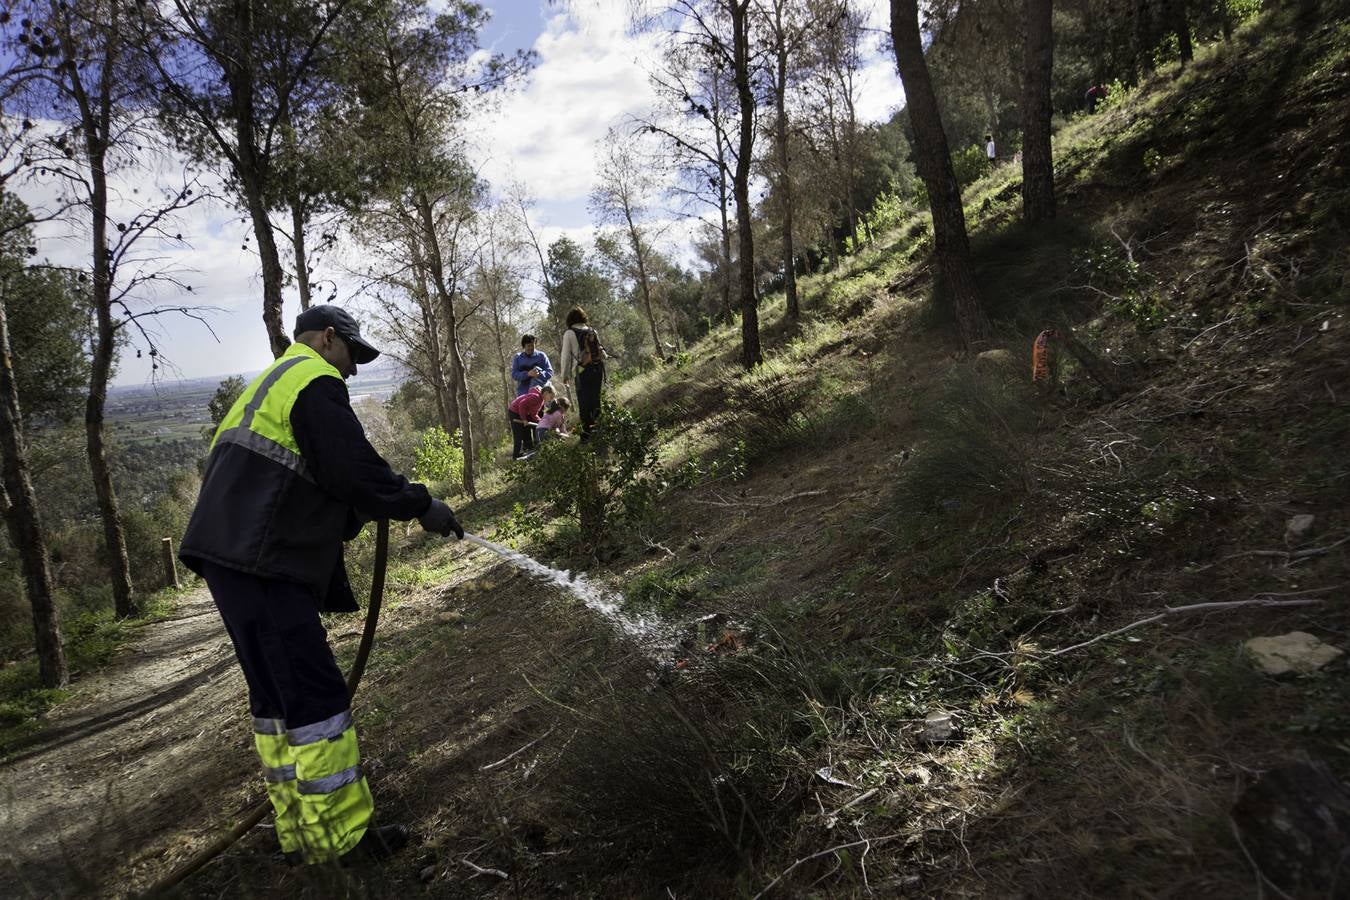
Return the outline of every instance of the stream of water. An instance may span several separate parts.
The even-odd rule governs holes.
[[[582,574],[551,568],[524,554],[466,531],[464,541],[493,552],[514,566],[543,581],[560,588],[581,600],[583,604],[619,629],[624,634],[647,643],[663,644],[670,640],[669,627],[657,618],[629,615],[622,610],[623,596],[615,592],[606,590],[592,583]]]

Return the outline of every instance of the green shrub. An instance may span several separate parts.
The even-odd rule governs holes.
[[[651,514],[662,487],[655,477],[658,461],[657,428],[654,423],[623,407],[604,402],[598,426],[587,443],[556,440],[546,441],[528,461],[511,469],[511,480],[523,487],[527,495],[551,508],[556,515],[576,520],[586,541],[600,541],[608,528],[619,522],[638,523]]]
[[[989,161],[984,147],[976,144],[969,146],[965,149],[952,154],[951,159],[954,173],[959,187],[964,189],[989,173],[991,169]]]
[[[458,433],[448,435],[441,426],[435,425],[423,431],[419,442],[414,451],[414,476],[421,481],[441,482],[458,485],[462,479],[464,460]]]
[[[1106,85],[1106,94],[1101,100],[1097,108],[1101,113],[1116,108],[1127,102],[1134,91],[1118,78]]]
[[[898,191],[886,191],[878,196],[868,217],[869,223],[874,233],[882,234],[897,227],[914,213],[913,205]]]
[[[169,487],[147,510],[129,510],[123,517],[130,566],[136,590],[143,594],[161,589],[167,584],[162,555],[162,538],[170,537],[176,550],[180,543],[195,504],[201,481],[194,470],[177,472],[170,480]],[[191,574],[179,567],[180,577]]]
[[[1099,295],[1108,298],[1109,308],[1114,312],[1131,320],[1140,331],[1152,331],[1164,324],[1168,311],[1156,277],[1149,272],[1119,243],[1102,242],[1079,252],[1074,261],[1075,274],[1078,281]]]
[[[643,572],[630,581],[624,593],[625,608],[637,611],[653,611],[667,617],[679,612],[697,596],[697,584],[706,573],[703,569],[697,567],[690,571],[673,571],[666,569],[654,569]]]

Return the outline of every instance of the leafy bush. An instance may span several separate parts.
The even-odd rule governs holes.
[[[969,146],[965,149],[952,154],[951,160],[955,176],[959,186],[962,190],[989,173],[991,168],[985,148],[977,144]]]
[[[1109,298],[1111,310],[1128,318],[1142,331],[1152,331],[1163,324],[1168,313],[1156,280],[1122,245],[1102,242],[1079,253],[1073,262],[1077,277],[1089,288]]]
[[[670,570],[661,568],[645,571],[631,580],[624,592],[625,607],[630,610],[645,611],[650,610],[667,617],[677,613],[697,596],[697,584],[707,572],[701,567],[695,567],[691,570]]]
[[[1133,92],[1121,79],[1118,78],[1106,85],[1106,94],[1101,100],[1097,108],[1101,113],[1121,106],[1127,101]]]
[[[898,191],[884,191],[877,199],[868,218],[869,223],[874,233],[884,233],[895,228],[905,221],[914,211],[911,203]]]
[[[167,580],[163,565],[161,544],[164,537],[172,538],[176,550],[185,531],[198,495],[200,480],[195,471],[182,471],[170,478],[169,487],[147,510],[128,509],[123,517],[130,567],[136,590],[143,593],[157,590],[166,586]],[[180,578],[189,574],[180,565],[179,572]]]
[[[464,459],[457,431],[454,435],[448,435],[441,426],[435,425],[423,431],[420,441],[414,451],[414,475],[418,480],[459,484],[462,478]]]
[[[554,440],[545,442],[529,461],[511,469],[511,478],[533,498],[552,507],[555,514],[577,520],[587,541],[599,541],[608,527],[619,522],[640,522],[652,512],[661,487],[654,477],[658,454],[656,425],[630,410],[604,402],[598,426],[587,443]]]

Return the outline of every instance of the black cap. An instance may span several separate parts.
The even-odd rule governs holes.
[[[330,326],[349,345],[354,362],[359,365],[368,364],[379,356],[380,351],[367,342],[361,337],[358,324],[354,318],[344,310],[334,305],[318,305],[305,310],[297,317],[294,333],[296,337],[303,333],[311,331],[323,331]]]

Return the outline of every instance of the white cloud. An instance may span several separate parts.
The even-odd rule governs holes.
[[[608,129],[631,115],[640,115],[652,106],[654,99],[642,61],[653,56],[660,38],[654,34],[632,36],[626,31],[626,5],[622,0],[582,6],[553,16],[533,46],[540,60],[521,89],[505,97],[500,105],[471,124],[471,131],[480,135],[481,150],[487,158],[483,172],[494,184],[503,185],[513,177],[521,179],[532,195],[543,201],[569,201],[586,197],[595,179],[595,146]]]
[[[503,98],[494,108],[479,112],[469,126],[485,159],[482,174],[499,187],[518,179],[537,200],[568,206],[580,214],[596,176],[596,145],[608,130],[632,116],[649,116],[657,100],[646,75],[649,62],[656,59],[663,36],[655,33],[632,35],[627,28],[632,0],[597,0],[591,3],[578,3],[552,16],[533,46],[539,60],[521,88]],[[865,16],[867,31],[866,63],[859,77],[859,114],[866,122],[886,120],[903,102],[903,91],[887,43],[890,9],[886,0],[866,0]],[[560,225],[578,226],[580,218]]]

